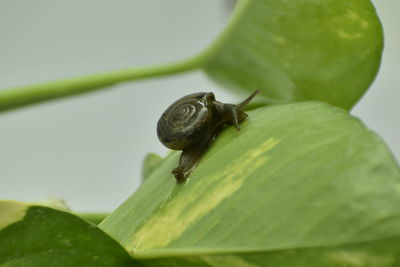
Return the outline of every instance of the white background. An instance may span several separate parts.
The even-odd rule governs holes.
[[[29,201],[49,197],[64,198],[75,211],[112,211],[132,193],[139,184],[142,160],[147,152],[156,152],[164,156],[167,150],[158,142],[155,130],[156,123],[163,110],[176,99],[188,93],[199,91],[214,91],[218,98],[228,103],[237,99],[211,82],[200,71],[179,76],[123,84],[112,89],[51,102],[0,114],[0,198],[23,200]],[[205,0],[201,1],[174,0],[164,1],[157,0],[135,1],[122,0],[106,1],[93,0],[77,1],[43,0],[27,1],[1,0],[0,5],[0,88],[4,88],[101,71],[173,61],[187,57],[204,49],[222,30],[230,13],[228,1]],[[383,137],[396,156],[400,159],[400,128],[398,117],[400,113],[398,82],[400,74],[400,43],[398,10],[400,10],[400,1],[395,0],[374,1],[385,29],[385,49],[382,67],[376,81],[352,112]]]

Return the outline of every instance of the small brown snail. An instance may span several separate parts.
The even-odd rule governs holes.
[[[215,138],[224,125],[229,124],[234,125],[238,131],[240,128],[239,123],[245,119],[248,115],[242,109],[251,101],[259,91],[254,91],[249,97],[239,104],[225,104],[216,100],[213,92],[204,92],[191,94],[181,98],[168,107],[159,120],[157,126],[157,132],[159,140],[167,147],[174,150],[183,150],[179,162],[179,166],[173,169],[172,172],[176,178],[178,183],[184,182],[199,161],[202,155]]]

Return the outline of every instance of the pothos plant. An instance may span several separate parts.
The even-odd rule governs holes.
[[[349,112],[371,84],[379,68],[383,45],[382,29],[374,8],[369,0],[238,0],[228,25],[213,44],[201,53],[184,61],[150,67],[128,69],[9,89],[0,91],[0,111],[6,111],[32,104],[112,86],[117,83],[198,70],[204,71],[210,78],[228,89],[247,94],[256,89],[261,90],[258,101],[242,124],[240,133],[231,127],[222,131],[191,175],[184,183],[178,185],[170,171],[176,166],[180,153],[172,152],[165,159],[150,153],[146,158],[143,171],[143,182],[137,191],[118,208],[97,225],[61,208],[5,200],[0,202],[0,266],[289,266],[320,267],[343,266],[400,266],[400,173],[398,164],[382,140]]]

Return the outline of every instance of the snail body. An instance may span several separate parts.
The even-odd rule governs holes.
[[[179,99],[172,104],[167,109],[162,115],[157,124],[157,135],[162,144],[171,149],[176,150],[183,150],[180,159],[178,167],[172,170],[176,178],[178,183],[184,182],[199,161],[202,155],[225,124],[233,124],[240,131],[239,123],[245,119],[248,115],[242,110],[259,91],[255,92],[238,105],[222,103],[216,100],[213,92],[206,92],[190,94]]]

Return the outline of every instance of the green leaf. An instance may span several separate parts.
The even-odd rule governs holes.
[[[96,225],[98,224],[106,218],[109,214],[110,213],[74,213],[74,214],[83,219],[91,223]]]
[[[238,262],[238,266],[256,266],[262,261],[268,266],[308,266],[315,262],[317,266],[399,266],[400,228],[400,171],[398,165],[381,139],[345,111],[323,103],[305,102],[262,108],[248,112],[249,116],[242,124],[240,133],[231,127],[223,130],[185,184],[178,185],[170,172],[178,163],[179,153],[170,154],[132,196],[113,213],[102,222],[99,227],[115,238],[132,254],[150,264],[160,264],[161,258],[169,266],[188,266],[189,262],[194,265],[232,266],[228,262]]]
[[[229,255],[217,255],[213,253],[205,253],[200,256],[188,256],[176,255],[163,258],[149,258],[143,260],[147,266],[161,267],[188,266],[194,267],[211,266],[237,266],[254,267],[258,266],[289,267],[308,267],[312,266],[321,267],[396,267],[400,266],[400,237],[383,240],[357,243],[348,245],[341,245],[326,247],[288,249],[266,252],[260,252],[256,251],[252,252],[237,253],[233,253]]]
[[[21,266],[25,267],[30,266],[105,266],[143,266],[130,257],[128,253],[115,241],[95,226],[69,213],[42,206],[35,206],[13,201],[0,201],[0,266]]]
[[[177,62],[146,67],[124,69],[8,89],[0,91],[0,112],[9,110],[41,102],[89,92],[113,86],[119,83],[170,75],[202,69],[213,79],[230,89],[237,89],[242,92],[260,90],[264,96],[264,103],[278,103],[303,100],[320,100],[348,109],[352,107],[367,89],[373,80],[379,67],[383,44],[383,36],[381,26],[373,6],[369,0],[238,0],[233,14],[227,26],[213,44],[197,55]]]
[[[348,109],[357,102],[371,84],[379,68],[383,46],[383,36],[382,29],[374,8],[369,0],[247,0],[243,0],[238,3],[239,15],[235,17],[231,31],[224,39],[217,52],[204,68],[210,77],[226,87],[249,91],[260,90],[269,98],[269,102],[308,100],[319,100]]]
[[[164,159],[160,156],[154,153],[148,153],[145,158],[143,162],[142,171],[142,181],[145,181],[150,175],[159,165],[162,161]]]

